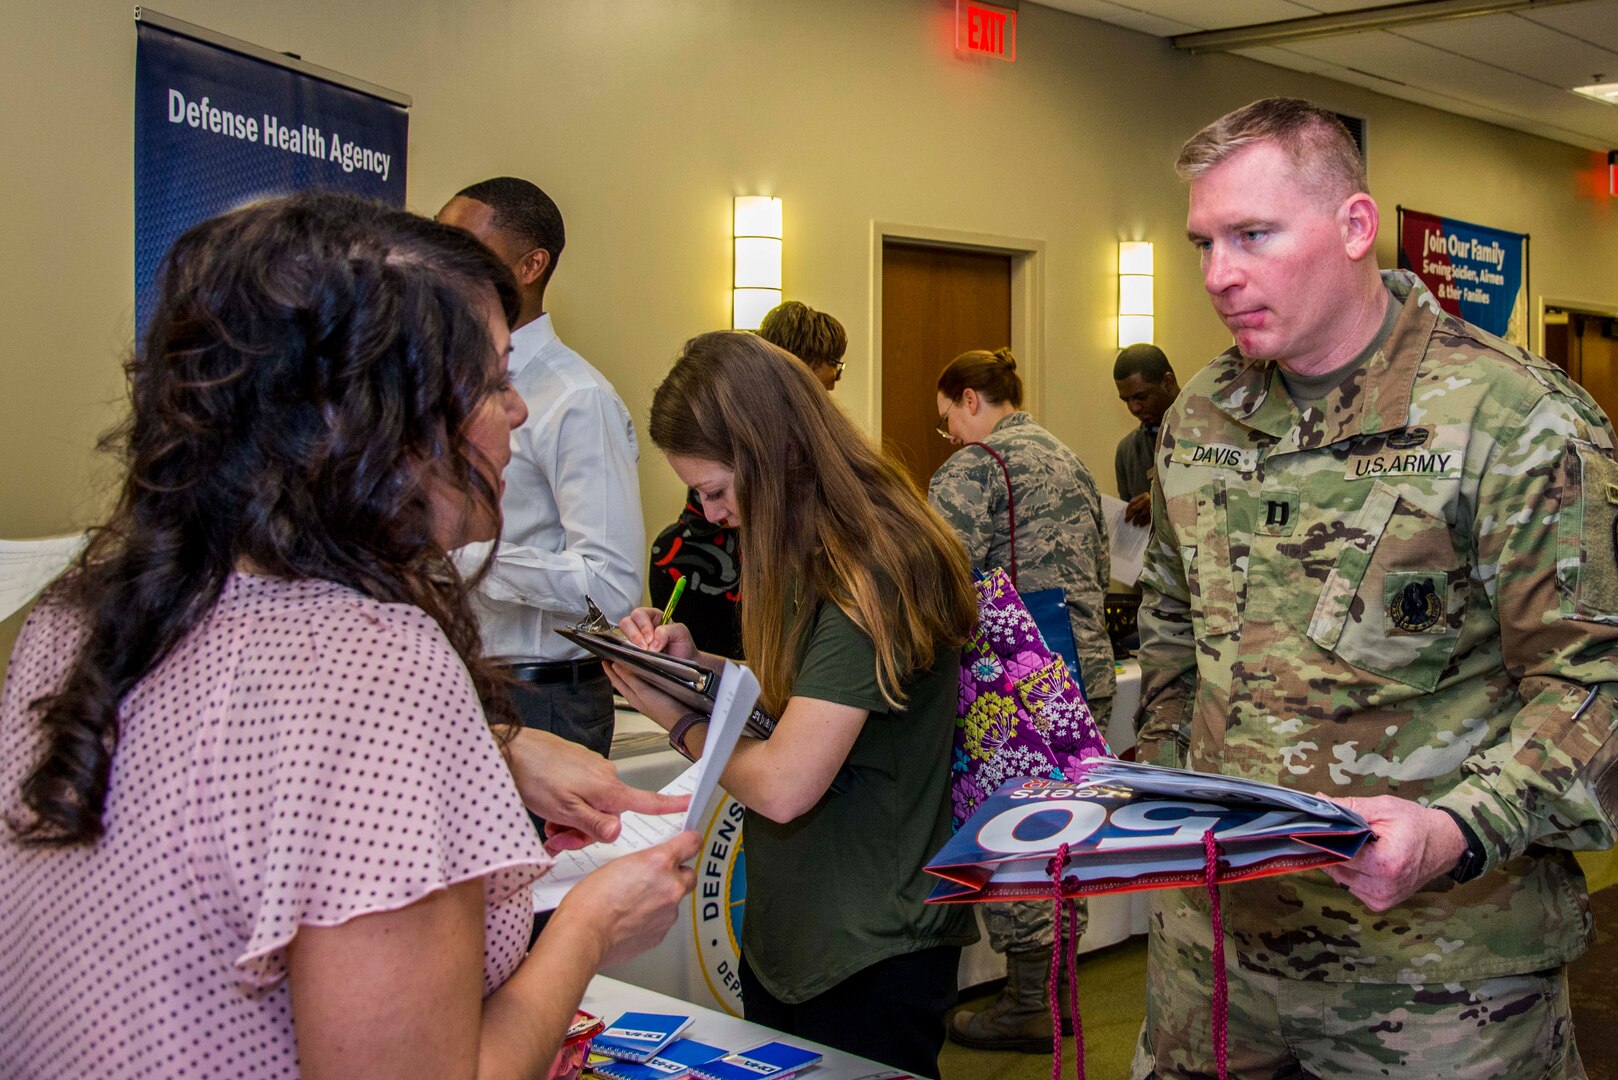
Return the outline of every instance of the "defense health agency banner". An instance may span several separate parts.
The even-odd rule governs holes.
[[[200,41],[145,22],[138,22],[135,110],[135,249],[137,333],[144,331],[155,303],[155,277],[163,255],[183,232],[200,221],[257,198],[312,188],[339,189],[404,207],[409,112],[395,103],[262,59]]]
[[[1439,301],[1442,308],[1499,337],[1527,348],[1526,287],[1527,235],[1520,234],[1400,208],[1399,268],[1414,271]]]

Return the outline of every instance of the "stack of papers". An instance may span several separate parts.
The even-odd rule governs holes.
[[[594,844],[578,850],[561,852],[551,870],[531,886],[535,911],[553,910],[572,887],[588,873],[623,855],[642,850],[669,839],[684,830],[700,830],[707,808],[718,790],[719,779],[738,740],[760,691],[756,677],[745,667],[727,662],[719,683],[701,758],[661,791],[666,794],[691,794],[691,801],[686,814],[650,815],[628,812],[620,814],[621,832],[611,844]]]
[[[631,1062],[608,1059],[592,1063],[590,1070],[611,1080],[678,1080],[689,1075],[693,1066],[704,1064],[724,1056],[726,1052],[723,1048],[711,1046],[693,1039],[677,1039],[656,1056],[642,1062]]]
[[[731,1054],[719,1059],[695,1065],[691,1069],[691,1075],[702,1080],[782,1080],[820,1061],[823,1055],[817,1052],[777,1041],[773,1041],[749,1050]]]
[[[679,1015],[638,1012],[626,1012],[593,1039],[592,1050],[620,1061],[641,1063],[656,1056],[690,1025],[692,1017]]]
[[[1071,862],[1062,871],[1064,897],[1200,884],[1207,871],[1203,833],[1211,831],[1220,850],[1214,877],[1219,884],[1337,864],[1353,858],[1371,835],[1365,819],[1340,805],[1303,792],[1245,779],[1092,757],[1079,764],[1067,779],[1015,778],[1006,781],[957,831],[924,869],[939,878],[928,902],[980,902],[1050,898],[1053,889],[1047,866],[1060,845],[1067,845]]]
[[[1110,577],[1125,585],[1133,586],[1139,579],[1150,534],[1149,528],[1129,523],[1126,518],[1127,503],[1114,497],[1103,495],[1101,499],[1103,512],[1107,526],[1110,550]]]

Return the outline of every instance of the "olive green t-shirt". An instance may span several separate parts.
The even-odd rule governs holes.
[[[789,823],[778,824],[748,810],[743,821],[748,881],[741,943],[749,965],[772,996],[791,1004],[804,1002],[879,960],[940,945],[968,945],[978,939],[975,922],[965,905],[924,905],[935,879],[921,869],[950,836],[948,788],[959,679],[959,654],[941,652],[931,669],[910,680],[905,711],[891,712],[878,690],[873,642],[832,602],[823,602],[815,614],[792,695],[868,709],[870,713],[831,789],[812,810]]]

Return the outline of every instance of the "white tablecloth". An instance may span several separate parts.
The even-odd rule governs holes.
[[[659,946],[606,973],[617,978],[702,1005],[740,1015],[740,1000],[736,988],[737,949],[733,927],[744,892],[744,874],[737,875],[739,807],[725,795],[707,816],[704,842],[697,864],[698,883],[695,892],[682,906],[679,919]],[[662,741],[660,728],[634,712],[620,710],[613,759],[621,777],[633,786],[654,790],[671,781],[688,763]],[[1105,947],[1146,931],[1147,905],[1145,892],[1093,897],[1088,900],[1089,926],[1080,939],[1080,952]],[[1140,696],[1140,667],[1132,659],[1120,665],[1111,715],[1105,732],[1114,754],[1134,746],[1133,716]],[[959,980],[961,987],[977,985],[1005,976],[1004,958],[992,951],[985,936],[978,944],[963,951]],[[646,753],[647,745],[661,748]]]

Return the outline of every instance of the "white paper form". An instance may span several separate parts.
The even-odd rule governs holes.
[[[66,537],[20,541],[0,540],[0,620],[8,618],[29,603],[73,561],[88,540],[84,534]]]
[[[1140,576],[1150,532],[1149,527],[1130,524],[1125,517],[1127,502],[1104,494],[1100,499],[1109,534],[1111,564],[1110,577],[1126,585],[1134,585]]]
[[[651,815],[628,812],[620,814],[621,830],[617,839],[608,844],[593,844],[579,850],[560,852],[552,869],[531,887],[535,911],[551,911],[580,879],[614,859],[668,840],[682,831],[697,829],[718,789],[719,780],[759,694],[759,683],[748,668],[727,661],[719,684],[701,758],[659,792],[665,794],[691,794],[691,802],[685,814]]]

